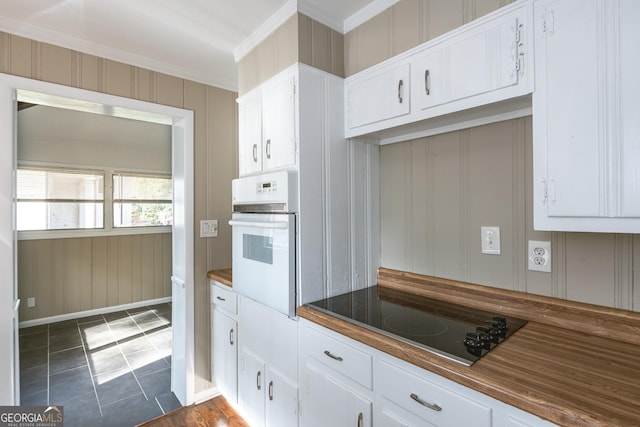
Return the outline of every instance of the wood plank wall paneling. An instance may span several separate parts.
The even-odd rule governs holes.
[[[239,95],[243,95],[296,62],[300,62],[344,78],[344,35],[314,20],[303,14],[296,13],[238,62],[238,89]]]
[[[171,233],[138,235],[19,241],[18,247],[19,297],[25,301],[30,297],[36,297],[36,307],[29,308],[23,303],[20,308],[20,321],[29,320],[89,310],[171,296]]]
[[[512,2],[514,0],[401,0],[383,12],[344,35],[345,62],[345,75],[349,76],[412,48]]]
[[[621,234],[539,232],[532,229],[532,157],[531,118],[528,117],[381,147],[381,230],[382,266],[389,268],[599,305],[629,310],[640,311],[640,282],[633,272],[638,271],[640,242],[637,236]],[[552,273],[530,272],[527,267],[527,240],[544,240],[552,242]],[[481,255],[480,226],[500,226],[502,255]]]
[[[196,224],[203,219],[219,219],[219,237],[215,239],[201,239],[195,229],[195,357],[196,393],[210,388],[209,329],[210,320],[207,271],[231,267],[231,228],[227,225],[231,210],[230,181],[237,176],[237,116],[236,93],[60,47],[0,32],[0,72],[30,78],[116,95],[193,110],[195,125],[195,184],[197,197],[194,218]],[[148,244],[154,248],[153,255],[147,252],[137,258],[139,263],[152,263],[164,267],[134,274],[136,264],[132,262],[124,271],[129,271],[129,283],[139,280],[138,288],[126,289],[121,280],[126,280],[110,269],[119,258],[119,246],[132,248],[138,244],[114,242],[112,238],[91,238],[93,254],[93,281],[89,287],[82,286],[82,298],[66,301],[67,306],[81,306],[89,299],[104,306],[118,304],[136,296],[145,299],[159,295],[171,295],[171,284],[165,280],[171,275],[171,240],[161,235]],[[62,256],[64,241],[51,241],[34,252],[36,259],[29,261],[29,268],[21,267],[20,278],[42,285],[33,318],[44,317],[50,314],[37,312],[49,301],[59,310],[63,310],[66,287],[64,273],[67,264]],[[20,242],[19,255],[23,262],[31,259],[24,254],[31,243]],[[20,297],[32,290],[21,284]],[[51,276],[34,274],[41,270],[53,272]],[[139,246],[147,246],[143,238]]]

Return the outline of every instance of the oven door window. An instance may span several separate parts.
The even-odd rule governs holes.
[[[243,258],[266,264],[273,265],[273,237],[267,236],[255,235],[244,233],[243,236],[243,243],[242,247],[243,251]]]

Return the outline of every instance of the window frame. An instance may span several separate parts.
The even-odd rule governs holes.
[[[136,225],[128,226],[115,226],[115,215],[114,208],[116,203],[124,203],[155,204],[166,203],[173,204],[173,197],[170,199],[131,199],[121,198],[117,199],[114,197],[115,189],[113,186],[115,176],[163,179],[167,179],[171,180],[171,176],[164,174],[160,174],[156,173],[152,174],[148,173],[148,174],[129,172],[125,172],[120,171],[110,173],[111,182],[110,180],[111,188],[111,202],[110,206],[111,210],[111,227],[114,229],[121,229],[126,228],[131,229],[148,228],[152,228],[156,229],[160,227],[166,227],[161,225],[152,225],[140,226]],[[173,219],[173,209],[172,211],[172,221]]]
[[[127,175],[157,177],[164,177],[172,179],[172,175],[158,171],[154,171],[123,169],[102,168],[80,165],[63,165],[40,162],[18,162],[17,169],[38,169],[65,172],[65,171],[81,173],[100,174],[104,176],[103,221],[103,228],[77,229],[33,230],[25,230],[17,231],[17,240],[35,240],[69,238],[102,237],[125,235],[154,234],[172,233],[172,226],[148,226],[126,227],[114,227],[113,209],[114,205],[113,190],[113,175]]]

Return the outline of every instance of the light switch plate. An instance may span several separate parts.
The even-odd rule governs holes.
[[[204,238],[207,237],[218,237],[218,220],[200,220],[200,237]]]
[[[500,227],[496,226],[481,226],[482,250],[482,254],[501,255],[500,236]]]

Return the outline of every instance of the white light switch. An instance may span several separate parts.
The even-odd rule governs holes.
[[[500,238],[500,227],[494,226],[481,226],[482,249],[482,253],[484,254],[501,255]]]
[[[218,220],[200,220],[200,237],[218,237]]]

